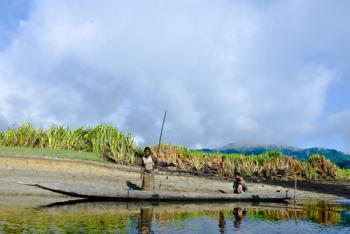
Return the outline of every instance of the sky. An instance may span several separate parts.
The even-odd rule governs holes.
[[[268,144],[290,145],[300,147],[327,147],[350,152],[350,92],[350,26],[350,1],[302,0],[279,1],[185,0],[167,1],[159,0],[129,1],[107,0],[96,1],[74,0],[3,0],[0,4],[0,130],[30,122],[39,127],[48,127],[54,123],[72,128],[83,126],[93,126],[100,123],[110,123],[125,132],[131,132],[140,145],[157,145],[164,110],[168,110],[163,137],[164,142],[182,145],[193,148],[214,148],[230,143],[255,145]]]

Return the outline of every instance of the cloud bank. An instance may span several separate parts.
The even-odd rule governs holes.
[[[346,144],[350,139],[349,132],[345,128],[350,109],[334,113],[327,113],[325,106],[330,85],[336,81],[346,79],[348,55],[344,55],[350,33],[345,24],[350,20],[346,10],[350,7],[348,1],[338,1],[337,4],[325,1],[270,1],[266,2],[185,0],[175,1],[34,1],[30,15],[26,20],[20,21],[10,42],[0,53],[0,127],[3,128],[26,121],[34,122],[37,126],[47,126],[54,123],[75,127],[83,125],[92,125],[103,122],[112,123],[124,131],[134,133],[142,144],[156,144],[164,110],[169,110],[164,135],[165,141],[192,147],[213,147],[231,142],[257,144],[274,143],[278,144],[335,146],[348,151]]]

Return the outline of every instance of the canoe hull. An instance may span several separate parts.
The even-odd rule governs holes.
[[[97,187],[82,185],[72,185],[56,183],[52,183],[48,184],[24,184],[26,185],[33,186],[57,193],[75,197],[99,200],[129,200],[152,201],[224,201],[231,201],[276,202],[283,202],[292,199],[285,194],[275,194],[271,195],[243,193],[244,194],[210,193],[186,192],[176,192],[154,191],[130,190],[121,190],[108,187]]]

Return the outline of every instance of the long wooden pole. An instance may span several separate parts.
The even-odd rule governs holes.
[[[294,179],[294,201],[296,201],[296,197],[297,185],[297,177],[295,174]]]
[[[158,147],[157,154],[158,156],[159,154],[160,147],[161,143],[161,140],[163,132],[164,125],[167,113],[167,110],[166,110],[164,115],[162,125],[160,134]]]

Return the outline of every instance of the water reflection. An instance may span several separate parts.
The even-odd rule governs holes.
[[[138,230],[140,234],[149,234],[153,233],[152,230],[152,224],[153,212],[153,208],[141,208],[140,211],[140,215],[138,227]]]
[[[219,214],[219,223],[218,227],[219,225],[219,230],[221,234],[224,233],[225,233],[225,228],[226,224],[224,212],[222,211],[220,211]]]
[[[245,209],[241,210],[243,209],[239,207],[235,208],[233,210],[234,219],[235,217],[234,226],[235,228],[239,228],[243,221],[244,217],[245,216],[247,211]]]
[[[133,202],[129,203],[121,202],[92,202],[84,200],[35,205],[31,202],[24,200],[22,206],[15,202],[6,204],[0,196],[0,233],[64,233],[68,232],[73,233],[158,233],[166,232],[171,233],[231,233],[235,230],[245,231],[251,233],[260,233],[269,225],[280,226],[282,231],[285,224],[291,229],[301,227],[313,231],[325,230],[329,232],[342,228],[350,234],[350,211],[349,206],[323,202],[296,207],[270,203],[257,205],[249,203],[204,203],[195,204],[189,203],[161,203],[155,206],[154,204]],[[293,220],[304,220],[294,224]]]

